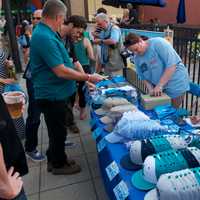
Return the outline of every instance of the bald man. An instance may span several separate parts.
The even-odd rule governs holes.
[[[26,84],[29,102],[28,107],[28,115],[26,121],[26,128],[25,133],[26,137],[25,142],[25,150],[27,155],[32,161],[39,162],[45,160],[45,156],[41,154],[42,153],[37,150],[38,140],[38,130],[40,123],[40,118],[41,112],[37,105],[34,95],[34,91],[33,84],[31,78],[31,74],[29,64],[28,64],[24,74],[24,78],[26,79]],[[42,15],[42,10],[38,9],[40,10],[36,10],[33,14],[32,20],[33,28],[33,30],[40,21],[41,21]]]

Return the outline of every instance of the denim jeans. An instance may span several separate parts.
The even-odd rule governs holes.
[[[46,155],[47,153],[47,160],[52,163],[53,167],[57,168],[61,167],[66,163],[67,157],[65,153],[65,140],[67,135],[66,122],[67,104],[67,100],[53,100],[53,101],[45,99],[39,99],[41,100],[37,100],[39,106],[44,116],[48,131],[49,141],[49,145]]]
[[[19,195],[13,199],[11,200],[28,200],[24,191],[24,189],[22,189]],[[0,198],[0,200],[4,200],[2,199]]]
[[[73,112],[73,107],[75,102],[76,94],[75,92],[73,95],[69,97],[67,104],[67,108],[65,109],[67,109],[66,114],[66,126],[69,127],[75,125],[75,122]]]
[[[85,108],[86,106],[85,93],[84,89],[85,83],[85,81],[78,81],[78,87],[79,103],[79,107],[81,108]],[[91,67],[89,65],[85,65],[84,67],[83,65],[84,72],[87,73],[91,73]]]
[[[12,200],[28,200],[24,191],[24,190],[23,188],[19,195],[15,198]]]
[[[37,102],[35,99],[34,94],[34,90],[32,81],[28,79],[26,79],[26,83],[29,100],[28,111],[28,116],[26,120],[26,132],[25,151],[31,152],[35,150],[36,150],[38,143],[38,130],[40,123],[40,118],[41,112],[38,105],[37,106]]]

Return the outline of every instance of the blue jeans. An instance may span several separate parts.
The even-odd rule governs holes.
[[[66,115],[68,111],[68,104],[67,106],[68,101],[66,100],[57,100],[53,101],[46,99],[38,99],[37,101],[40,108],[40,109],[44,115],[44,118],[47,126],[49,139],[49,146],[46,153],[47,155],[47,160],[52,163],[53,167],[57,168],[62,167],[66,164],[67,156],[65,152],[65,142],[67,134],[66,123]]]
[[[32,81],[28,79],[26,79],[26,83],[29,100],[28,111],[28,116],[26,120],[26,130],[25,132],[26,136],[25,147],[25,151],[31,152],[35,150],[36,150],[38,143],[38,130],[40,123],[40,118],[41,112],[38,105],[37,106],[37,102],[35,99],[34,94],[34,90]]]
[[[25,193],[23,187],[19,195],[13,199],[11,200],[28,200]],[[0,198],[0,200],[4,200],[2,199]]]
[[[23,188],[19,195],[15,198],[12,200],[27,200],[26,194],[25,193]]]

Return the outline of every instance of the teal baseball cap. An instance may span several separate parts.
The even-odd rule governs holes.
[[[138,171],[133,174],[131,180],[133,186],[140,190],[144,190],[145,191],[150,190],[156,187],[156,185],[147,181],[144,178],[143,171],[142,169]]]

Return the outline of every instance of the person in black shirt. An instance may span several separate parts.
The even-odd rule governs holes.
[[[0,95],[0,199],[6,199],[25,200],[27,199],[23,189],[23,183],[20,177],[28,173],[28,168],[25,155],[22,144],[21,144],[20,140],[17,135],[16,130],[14,126],[13,121],[10,116],[7,109],[6,105],[4,102],[2,95]]]
[[[138,20],[139,17],[138,10],[137,6],[132,7],[134,6],[130,3],[127,4],[127,8],[129,11],[129,24],[139,24],[139,18]]]
[[[65,45],[70,57],[72,58],[73,63],[78,71],[85,73],[82,67],[82,66],[75,55],[73,42],[71,37],[74,29],[80,35],[83,28],[84,30],[87,25],[85,18],[81,16],[76,15],[72,15],[65,21],[61,29],[60,36],[61,34],[61,38],[63,38]],[[68,106],[68,110],[66,118],[66,121],[68,129],[73,133],[80,133],[80,130],[77,125],[74,119],[73,112],[73,107],[75,103],[76,95],[76,93],[74,93],[69,99]]]

